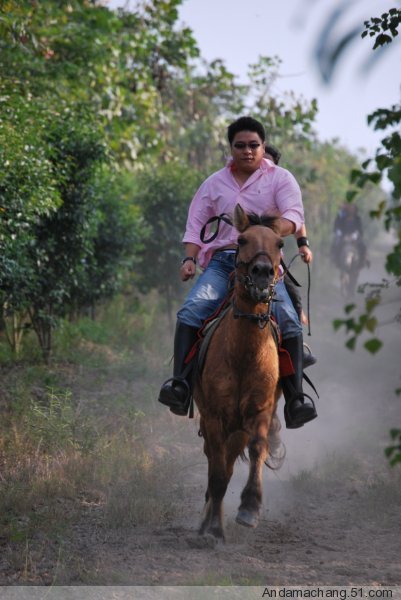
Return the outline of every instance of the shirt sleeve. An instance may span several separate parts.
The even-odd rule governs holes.
[[[194,243],[200,247],[204,246],[200,239],[200,233],[202,228],[211,215],[211,208],[209,186],[208,179],[199,188],[192,200],[189,208],[185,233],[182,241],[185,243]]]
[[[296,233],[304,223],[304,210],[302,200],[302,196],[300,188],[294,176],[288,171],[284,169],[280,169],[278,173],[275,189],[275,201],[280,213],[281,218],[284,218],[294,223],[296,228]]]

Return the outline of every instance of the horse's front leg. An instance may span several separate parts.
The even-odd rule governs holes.
[[[241,503],[237,514],[236,521],[240,524],[249,527],[256,527],[258,523],[260,509],[262,501],[262,472],[263,466],[268,454],[268,434],[271,416],[261,413],[248,431],[250,436],[248,448],[250,464],[248,481],[241,495]]]
[[[201,535],[208,533],[219,539],[224,540],[223,519],[223,500],[229,480],[227,471],[226,460],[226,450],[220,424],[217,420],[212,423],[208,422],[205,427],[205,453],[208,459],[208,486],[206,494],[206,502],[204,514],[199,531]]]

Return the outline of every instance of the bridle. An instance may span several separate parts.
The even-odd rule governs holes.
[[[235,303],[234,297],[232,301],[233,315],[234,319],[245,318],[256,323],[260,329],[264,329],[267,324],[271,322],[271,311],[275,293],[275,287],[280,278],[275,276],[272,281],[268,286],[269,291],[267,297],[263,302],[266,306],[266,312],[262,313],[245,313],[239,310]],[[266,256],[269,260],[271,264],[273,264],[268,253],[264,251],[257,252],[249,261],[238,260],[239,248],[237,248],[235,259],[236,277],[237,281],[248,291],[255,285],[248,271],[251,264],[260,256]],[[247,271],[245,275],[237,272],[238,267],[246,267]]]

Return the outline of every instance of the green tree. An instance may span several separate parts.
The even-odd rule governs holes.
[[[130,202],[126,189],[124,199],[120,196],[125,168],[141,170],[149,160],[156,159],[163,144],[159,132],[168,117],[169,104],[163,105],[163,95],[167,84],[197,51],[191,32],[176,26],[178,0],[142,2],[135,13],[114,13],[98,3],[80,0],[27,3],[11,0],[0,5],[0,66],[2,74],[0,85],[3,113],[1,136],[4,165],[9,166],[2,179],[1,196],[1,259],[2,273],[0,289],[11,344],[16,351],[22,330],[18,323],[28,310],[45,357],[50,353],[52,328],[56,318],[112,294],[120,285],[123,271],[133,262],[128,256],[140,236],[135,224],[140,221],[140,209]],[[98,174],[99,166],[106,158],[105,142],[108,147],[108,158],[112,157],[120,172],[119,177],[109,169],[110,181]]]
[[[68,109],[57,120],[48,125],[47,140],[49,145],[53,170],[57,175],[57,185],[62,202],[58,210],[48,215],[42,215],[33,228],[33,240],[28,252],[32,276],[25,283],[30,303],[28,309],[33,327],[37,335],[45,359],[48,360],[51,350],[51,334],[57,317],[65,315],[68,307],[80,291],[85,280],[86,260],[93,252],[93,246],[98,224],[97,198],[94,192],[93,178],[98,165],[106,160],[105,147],[100,133],[85,115],[77,115]]]
[[[229,72],[221,60],[215,60],[209,64],[204,61],[199,62],[194,66],[182,71],[168,83],[164,96],[164,101],[171,116],[168,126],[163,134],[165,142],[164,161],[178,161],[208,174],[224,165],[228,152],[226,139],[226,125],[244,111],[245,101],[248,90],[247,86],[237,84],[234,75]]]
[[[139,255],[139,261],[136,265],[136,282],[140,289],[145,292],[155,288],[159,291],[164,300],[171,330],[173,326],[173,300],[180,298],[180,289],[178,272],[183,253],[180,241],[185,230],[188,206],[200,181],[199,173],[176,163],[171,162],[156,170],[152,170],[142,174],[138,182],[138,188],[135,196],[137,201],[141,205],[146,233],[142,241],[143,247]]]
[[[29,255],[35,243],[34,229],[39,219],[47,217],[55,213],[62,203],[60,191],[57,186],[52,163],[46,147],[42,144],[39,133],[44,123],[38,114],[34,125],[26,118],[25,107],[19,104],[12,119],[3,118],[0,123],[0,159],[2,166],[0,177],[0,304],[7,337],[13,352],[18,354],[26,322],[27,312],[30,305],[30,298],[27,282],[34,280],[34,269]],[[4,111],[7,115],[7,104]]]
[[[108,299],[121,290],[126,282],[128,273],[132,273],[135,266],[137,253],[143,248],[143,240],[146,230],[140,206],[134,202],[132,190],[135,184],[131,176],[124,173],[117,173],[109,168],[103,168],[96,176],[94,183],[94,192],[96,200],[96,230],[92,241],[91,252],[86,255],[84,268],[81,274],[80,285],[75,289],[70,304],[70,310],[77,315],[84,309],[90,309],[92,316],[95,316],[95,308],[97,303]]]
[[[81,0],[22,3],[15,0],[10,0],[0,10],[2,18],[0,29],[0,65],[3,77],[3,92],[35,98],[46,97],[48,106],[55,106],[63,100],[68,103],[75,102],[88,105],[103,125],[109,143],[120,166],[132,169],[141,168],[150,155],[157,156],[163,140],[160,134],[169,116],[163,97],[167,84],[179,71],[186,68],[189,59],[199,54],[190,29],[177,26],[179,0],[157,0],[140,2],[134,12],[112,12],[100,3]]]

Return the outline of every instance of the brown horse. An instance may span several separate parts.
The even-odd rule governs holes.
[[[277,348],[272,324],[270,318],[270,306],[279,272],[280,252],[283,242],[275,230],[275,219],[268,219],[269,227],[260,224],[254,225],[238,204],[234,214],[234,224],[239,232],[233,301],[211,339],[202,373],[195,384],[194,397],[200,413],[200,430],[204,440],[204,451],[208,460],[208,482],[205,510],[199,533],[204,534],[209,533],[218,538],[224,538],[223,525],[223,498],[232,475],[236,459],[248,448],[249,460],[249,477],[241,496],[241,502],[236,520],[240,524],[250,527],[257,527],[262,498],[262,468],[268,456],[269,434],[277,423],[276,408],[278,396],[279,369]]]

